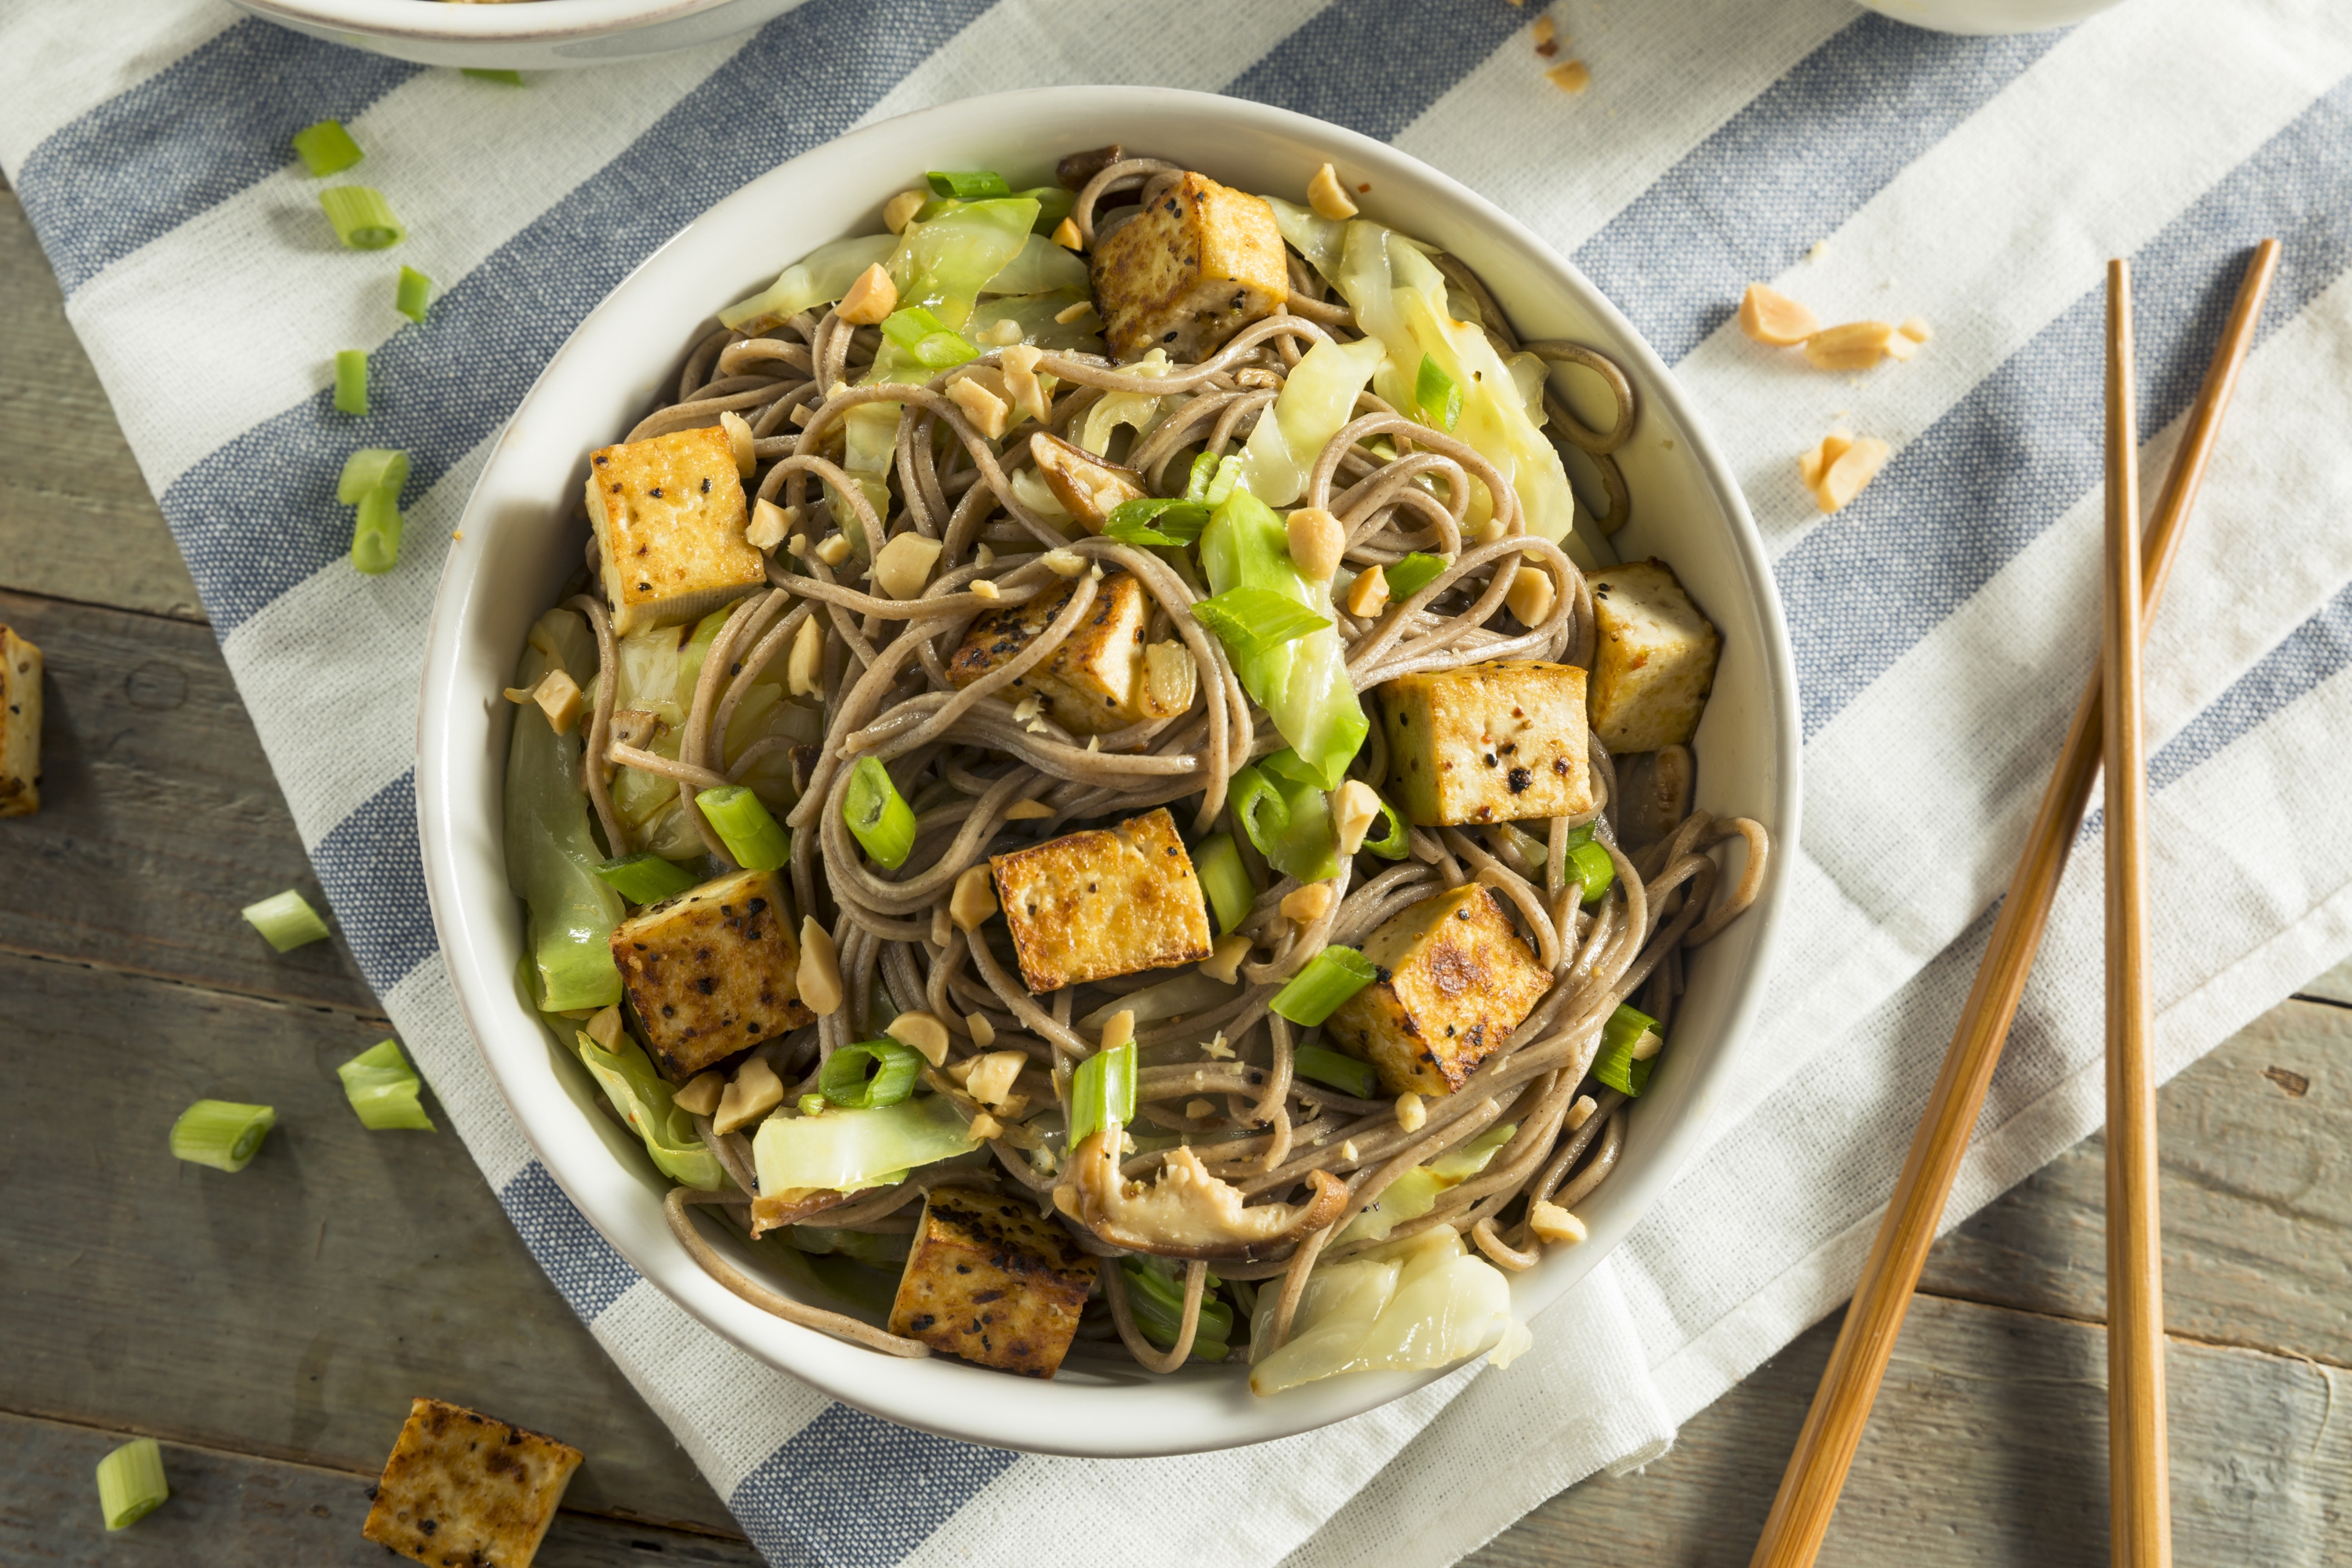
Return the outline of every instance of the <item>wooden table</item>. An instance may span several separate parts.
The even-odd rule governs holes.
[[[0,193],[0,616],[47,650],[47,808],[0,830],[0,1559],[15,1564],[381,1563],[357,1526],[411,1395],[426,1392],[563,1436],[588,1455],[540,1562],[555,1566],[757,1563],[717,1497],[542,1277],[453,1134],[370,1136],[347,1111],[332,1068],[390,1030],[346,952],[322,944],[278,957],[236,918],[241,905],[290,885],[320,896],[171,539],[64,318],[57,289],[13,198]],[[2279,1006],[2168,1087],[2162,1098],[2177,1543],[2183,1565],[2352,1563],[2341,1521],[2352,1494],[2352,1421],[2331,1419],[2332,1376],[2352,1363],[2352,964]],[[2101,1150],[2092,1138],[1981,1214],[1936,1249],[1824,1555],[1827,1563],[2054,1567],[2106,1561]],[[1553,1499],[1477,1555],[1478,1564],[1743,1564],[1831,1342],[1819,1326],[1686,1427],[1672,1455],[1636,1478],[1590,1480]],[[163,1148],[172,1117],[202,1094],[273,1101],[282,1117],[265,1155],[232,1183],[174,1163]],[[102,1533],[91,1468],[126,1433],[162,1438],[175,1495],[167,1508],[118,1538]]]

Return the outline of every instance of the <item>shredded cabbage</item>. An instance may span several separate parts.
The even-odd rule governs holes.
[[[730,605],[711,613],[693,627],[672,626],[642,629],[616,639],[615,710],[636,710],[653,713],[664,726],[645,748],[675,761],[704,654],[735,606]],[[691,822],[669,808],[678,794],[674,780],[640,769],[620,768],[610,782],[614,810],[639,840],[638,847],[677,860],[698,858],[705,848]],[[765,680],[751,686],[729,722],[724,751],[730,763],[754,742],[770,736],[814,745],[822,737],[822,715],[807,702],[785,698],[782,685]],[[788,809],[794,802],[789,749],[779,746],[757,760],[742,780],[773,810]],[[587,693],[593,704],[597,689],[591,680]]]
[[[1069,289],[1086,290],[1089,283],[1087,265],[1079,256],[1040,235],[1031,233],[1014,258],[985,283],[981,292],[998,295],[1034,295]]]
[[[1327,341],[1314,345],[1287,375],[1268,416],[1259,418],[1243,451],[1239,482],[1269,507],[1289,507],[1304,491],[1311,467],[1333,436],[1354,416],[1356,398],[1379,368],[1387,352],[1380,341],[1369,338],[1349,345]]]
[[[1213,595],[1239,586],[1264,589],[1297,602],[1327,622],[1323,627],[1265,648],[1244,652],[1226,649],[1245,691],[1271,716],[1279,732],[1324,789],[1336,789],[1368,732],[1368,722],[1346,668],[1345,650],[1335,626],[1328,583],[1308,583],[1289,560],[1287,528],[1273,510],[1248,490],[1238,486],[1213,513],[1198,543],[1200,559]]]
[[[1133,431],[1132,445],[1142,440],[1182,398],[1162,398],[1141,393],[1116,391],[1105,395],[1087,411],[1076,437],[1077,446],[1097,456],[1109,458],[1117,431],[1123,427]],[[1155,347],[1136,362],[1118,367],[1121,374],[1144,378],[1164,378],[1171,368],[1163,349]]]
[[[829,1109],[815,1116],[770,1116],[754,1135],[754,1154],[761,1194],[770,1196],[818,1190],[848,1192],[900,1179],[908,1169],[957,1156],[978,1147],[951,1102],[943,1097],[922,1095],[886,1107],[860,1110]]]
[[[586,799],[578,787],[583,741],[579,730],[558,736],[535,706],[525,705],[515,712],[502,803],[505,862],[510,887],[528,904],[530,948],[536,973],[535,991],[550,1012],[602,1006],[620,999],[621,983],[607,940],[625,912],[620,897],[592,872],[604,858],[592,837]],[[562,650],[577,614],[554,609],[536,625],[518,666],[518,684],[530,687],[562,662]]]
[[[1429,1213],[1444,1192],[1483,1171],[1517,1131],[1517,1123],[1506,1123],[1491,1128],[1465,1145],[1399,1176],[1335,1239],[1339,1241],[1385,1240],[1397,1226]]]
[[[1512,1317],[1508,1281],[1498,1269],[1467,1251],[1456,1232],[1442,1226],[1358,1258],[1312,1270],[1286,1344],[1269,1354],[1255,1353],[1250,1387],[1262,1396],[1345,1372],[1424,1370],[1447,1365],[1486,1350],[1496,1365],[1507,1365],[1532,1343],[1528,1331]],[[1267,1342],[1280,1292],[1262,1291],[1253,1326],[1253,1346]]]
[[[701,1191],[723,1188],[726,1179],[715,1155],[700,1139],[688,1112],[675,1106],[673,1089],[656,1072],[643,1049],[625,1033],[618,1038],[616,1051],[604,1051],[584,1031],[575,1034],[580,1056],[614,1107],[640,1136],[657,1168],[676,1181]]]
[[[839,300],[861,273],[891,257],[898,241],[887,234],[845,238],[822,246],[785,269],[770,288],[719,312],[720,324],[732,330],[756,318],[769,317],[782,321],[814,306]]]

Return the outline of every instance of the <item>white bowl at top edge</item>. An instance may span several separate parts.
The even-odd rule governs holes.
[[[1349,1374],[1258,1400],[1238,1368],[1196,1366],[1166,1379],[1070,1367],[1050,1383],[1024,1380],[940,1357],[904,1361],[856,1348],[764,1314],[700,1271],[665,1226],[653,1168],[593,1105],[585,1081],[516,993],[523,921],[501,869],[499,791],[509,705],[500,700],[529,627],[580,560],[585,525],[571,521],[588,452],[632,426],[712,315],[823,241],[878,228],[881,202],[930,167],[993,167],[1022,181],[1045,177],[1060,153],[1114,141],[1171,157],[1248,190],[1300,193],[1319,163],[1335,161],[1371,216],[1454,251],[1480,272],[1524,336],[1576,338],[1616,355],[1641,389],[1643,416],[1621,460],[1636,500],[1623,551],[1668,558],[1726,637],[1719,675],[1696,743],[1699,805],[1760,819],[1778,841],[1757,908],[1693,959],[1668,1052],[1632,1117],[1620,1170],[1581,1209],[1591,1237],[1511,1281],[1518,1315],[1531,1320],[1626,1237],[1694,1145],[1759,1005],[1796,843],[1800,757],[1797,687],[1773,582],[1756,529],[1724,460],[1665,366],[1589,282],[1516,221],[1453,180],[1384,144],[1284,110],[1165,88],[1065,88],[1006,93],[946,105],[866,127],[782,165],[717,205],[645,262],[578,326],[511,417],[473,492],[436,599],[421,696],[417,798],[426,877],[444,960],[484,1059],[552,1176],[583,1214],[643,1274],[698,1319],[765,1363],[874,1415],[962,1439],[1034,1451],[1122,1458],[1218,1449],[1296,1434],[1370,1410],[1439,1374]]]
[[[433,0],[230,0],[239,8],[313,37],[428,66],[481,68],[561,68],[625,60],[698,46],[750,31],[795,5],[801,0],[533,0],[514,4],[454,4]]]
[[[1961,35],[2016,35],[2069,26],[2117,4],[2119,0],[1858,0],[1859,4],[1887,17],[1927,29]]]

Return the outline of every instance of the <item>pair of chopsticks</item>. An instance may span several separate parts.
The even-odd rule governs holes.
[[[1757,1547],[1750,1568],[1811,1568],[1823,1539],[2020,1000],[2104,753],[2113,763],[2105,773],[2108,964],[2107,1140],[2112,1559],[2120,1568],[2158,1568],[2169,1563],[2152,1032],[2145,954],[2144,742],[2140,711],[2140,654],[2145,624],[2160,599],[2280,256],[2275,239],[2263,241],[2249,263],[2143,541],[2139,536],[2128,264],[2114,261],[2109,271],[2105,468],[2105,561],[2101,665],[2093,670],[2010,884],[1970,994]]]

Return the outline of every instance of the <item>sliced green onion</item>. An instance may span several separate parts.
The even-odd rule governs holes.
[[[1267,588],[1242,584],[1192,605],[1192,616],[1214,634],[1231,655],[1241,659],[1255,658],[1316,631],[1329,627],[1333,623],[1286,595]]]
[[[170,1496],[158,1444],[153,1438],[138,1438],[111,1451],[95,1467],[99,1495],[107,1531],[111,1531],[126,1528],[152,1512]]]
[[[1566,836],[1566,847],[1571,849],[1592,840],[1598,820],[1597,818],[1569,829]]]
[[[338,412],[352,416],[365,416],[369,411],[368,386],[368,357],[364,351],[348,350],[336,353],[333,405]]]
[[[1209,487],[1215,476],[1221,461],[1216,455],[1204,451],[1195,457],[1191,466],[1184,500],[1205,503]]]
[[[1272,858],[1289,825],[1289,810],[1282,795],[1254,763],[1236,770],[1228,782],[1228,798],[1234,818],[1261,856]]]
[[[1240,481],[1241,470],[1241,457],[1236,453],[1220,458],[1200,499],[1212,507],[1220,506],[1228,499]]]
[[[1424,422],[1446,432],[1454,431],[1463,408],[1463,395],[1457,384],[1437,363],[1432,355],[1424,354],[1416,377],[1415,399]]]
[[[748,870],[773,870],[785,865],[791,858],[791,837],[748,786],[731,784],[698,792],[695,802],[740,866]]]
[[[1102,531],[1124,542],[1150,547],[1181,547],[1196,542],[1207,524],[1211,511],[1205,503],[1177,498],[1143,498],[1120,503],[1112,511]]]
[[[883,335],[910,354],[923,368],[944,369],[977,358],[980,352],[925,307],[912,306],[894,311],[878,325]]]
[[[1631,1097],[1638,1097],[1645,1088],[1654,1065],[1656,1055],[1636,1060],[1633,1054],[1642,1040],[1657,1029],[1657,1020],[1628,1005],[1621,1003],[1604,1026],[1601,1044],[1591,1069],[1591,1076],[1600,1082]]]
[[[798,1098],[797,1108],[802,1116],[817,1116],[825,1110],[827,1103],[824,1096],[820,1093],[806,1093]]]
[[[1567,853],[1567,875],[1581,883],[1583,888],[1580,902],[1587,905],[1596,903],[1610,891],[1615,878],[1614,863],[1607,849],[1588,837],[1585,841],[1572,845]]]
[[[337,1072],[352,1107],[367,1130],[434,1130],[434,1125],[420,1102],[421,1080],[393,1039],[386,1039],[338,1067]]]
[[[938,196],[971,200],[1007,197],[1013,195],[1008,184],[1002,175],[993,171],[980,170],[961,172],[929,171],[926,177],[930,189]]]
[[[1370,1063],[1321,1046],[1302,1046],[1294,1049],[1293,1061],[1295,1074],[1334,1089],[1359,1100],[1376,1099],[1379,1088],[1378,1073]]]
[[[638,852],[609,860],[593,869],[597,876],[632,903],[646,906],[675,896],[697,885],[698,879],[683,868],[651,852]]]
[[[417,323],[425,322],[434,281],[428,276],[404,264],[399,273],[395,294],[395,310]]]
[[[925,1061],[919,1051],[887,1037],[840,1047],[825,1060],[819,1073],[819,1090],[825,1102],[851,1109],[872,1109],[898,1104],[910,1097]]]
[[[352,560],[356,570],[373,576],[390,571],[397,561],[404,522],[393,491],[386,489],[369,491],[358,504],[352,545]]]
[[[356,505],[368,494],[376,490],[389,490],[396,502],[411,471],[408,455],[403,450],[364,447],[352,453],[345,461],[338,483],[337,500],[345,505]]]
[[[274,1107],[209,1100],[199,1100],[178,1118],[169,1134],[169,1149],[175,1158],[232,1173],[242,1171],[254,1156],[275,1121]]]
[[[1419,592],[1444,572],[1448,563],[1440,557],[1423,552],[1414,552],[1385,568],[1384,574],[1392,602],[1400,602]]]
[[[843,809],[845,824],[872,859],[886,869],[896,869],[904,863],[913,846],[916,830],[915,816],[880,761],[868,753],[857,762],[845,791]]]
[[[524,85],[522,78],[518,70],[472,68],[461,68],[461,75],[467,78],[514,87],[520,87]]]
[[[341,243],[348,248],[369,250],[390,247],[404,237],[404,230],[381,194],[371,187],[351,185],[327,189],[320,193],[320,203]]]
[[[1385,859],[1401,860],[1410,853],[1409,830],[1401,815],[1383,795],[1380,799],[1381,818],[1387,826],[1381,837],[1376,839],[1368,834],[1361,846],[1362,849]]]
[[[1333,943],[1323,948],[1276,994],[1270,1005],[1274,1012],[1302,1027],[1322,1024],[1339,1005],[1376,979],[1376,967],[1356,949]]]
[[[280,953],[328,937],[331,931],[312,906],[297,891],[290,889],[244,908],[239,913]]]
[[[314,178],[333,174],[362,162],[364,154],[340,121],[327,118],[295,133],[291,139],[293,149]]]
[[[1231,932],[1247,917],[1256,897],[1235,843],[1229,834],[1218,833],[1206,837],[1193,848],[1192,857],[1197,877],[1215,915],[1219,935]]]
[[[1072,1078],[1070,1121],[1066,1146],[1074,1154],[1094,1132],[1108,1126],[1123,1126],[1133,1119],[1137,1095],[1137,1047],[1131,1043],[1097,1053],[1079,1064]]]
[[[1118,1260],[1128,1288],[1128,1302],[1136,1325],[1147,1340],[1164,1351],[1172,1347],[1181,1332],[1183,1292],[1181,1285],[1151,1266],[1155,1259],[1130,1256]],[[1197,1316],[1192,1356],[1219,1362],[1230,1352],[1234,1323],[1232,1308],[1219,1297],[1204,1291]]]

